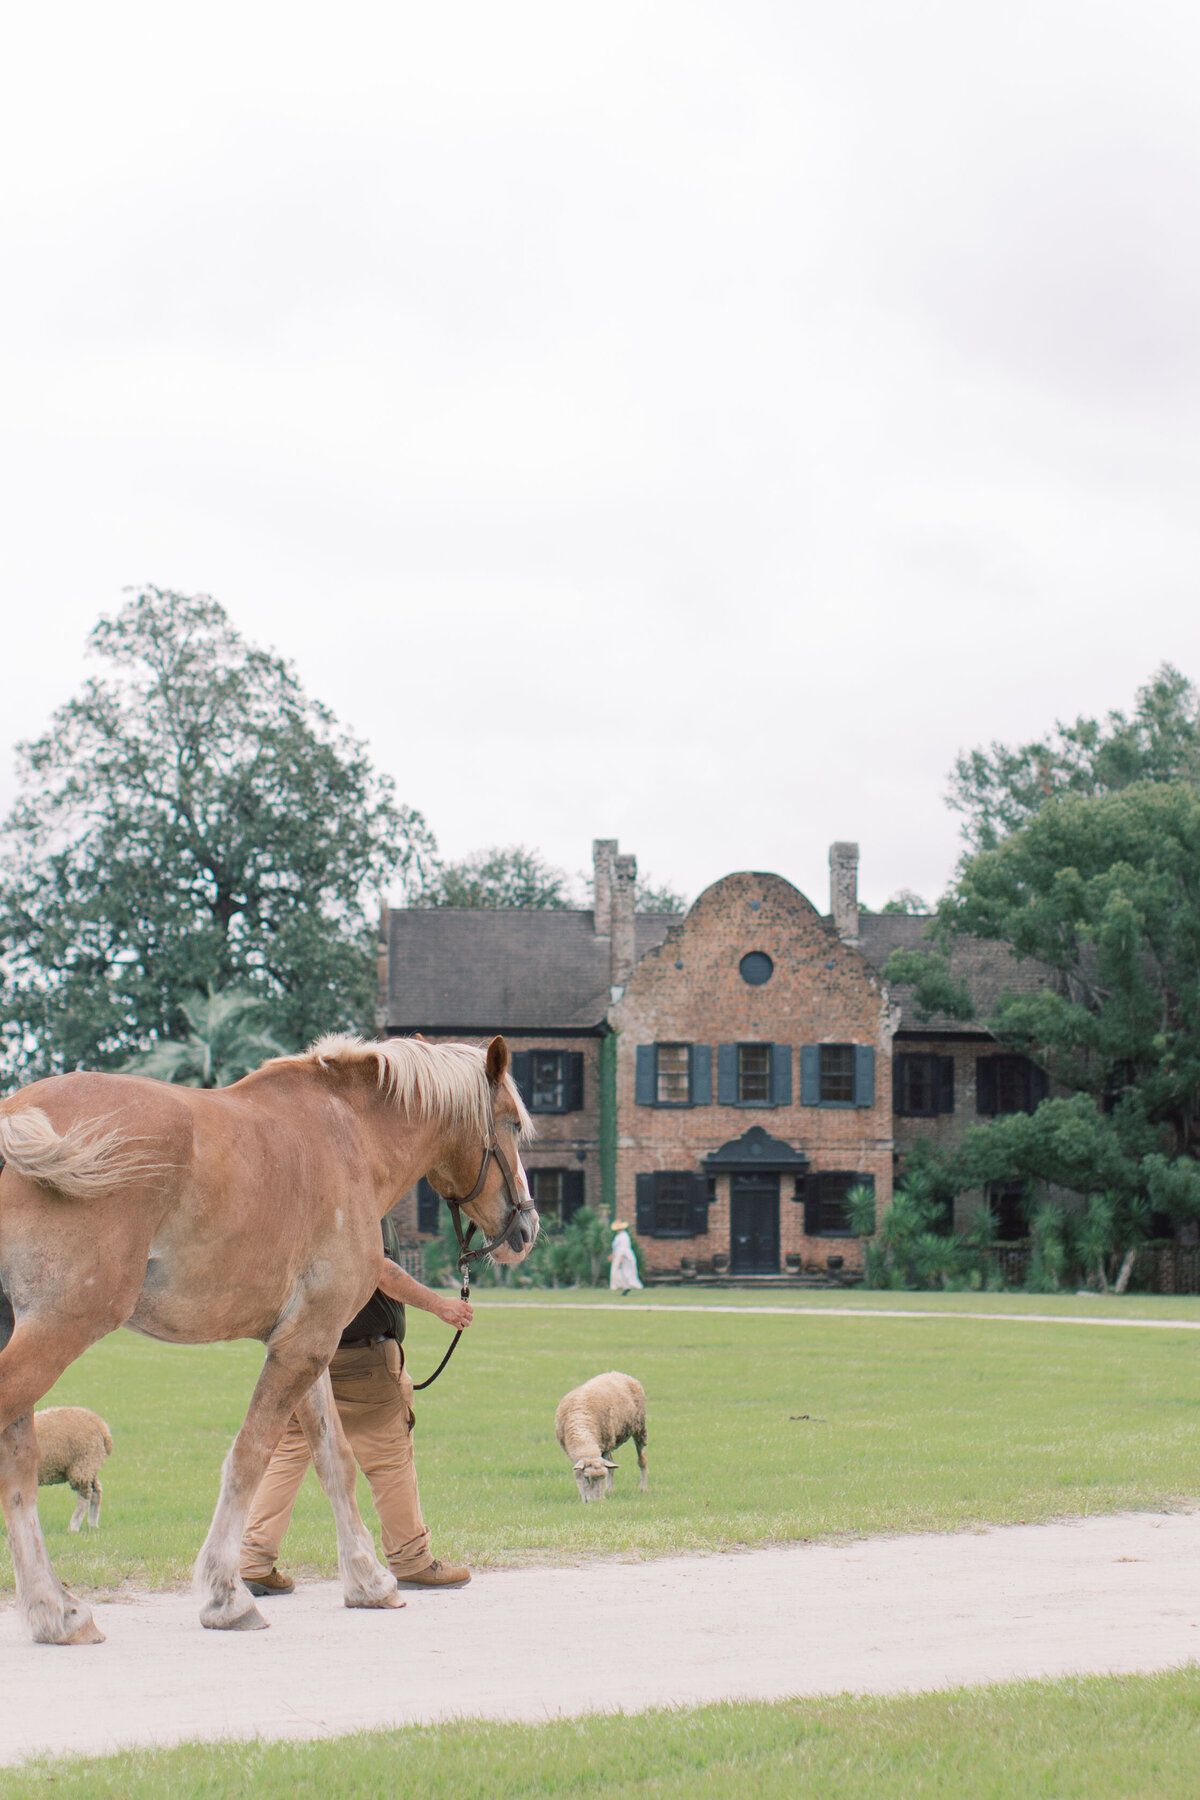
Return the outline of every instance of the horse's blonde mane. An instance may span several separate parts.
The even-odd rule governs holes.
[[[419,1039],[395,1038],[370,1043],[352,1035],[336,1034],[319,1038],[304,1056],[295,1060],[324,1064],[373,1066],[378,1085],[395,1104],[447,1129],[467,1128],[486,1138],[490,1130],[491,1109],[484,1048],[464,1043],[438,1044]],[[506,1078],[507,1090],[518,1112],[522,1138],[529,1139],[535,1128],[510,1076]]]

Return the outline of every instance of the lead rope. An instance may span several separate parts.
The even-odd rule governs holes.
[[[467,1255],[467,1245],[475,1227],[471,1224],[463,1242],[458,1265],[462,1280],[460,1296],[464,1302],[469,1301],[470,1285],[470,1273]],[[459,1327],[441,1361],[431,1376],[419,1384],[413,1383],[413,1392],[421,1391],[432,1385],[447,1366],[462,1335],[462,1328]]]

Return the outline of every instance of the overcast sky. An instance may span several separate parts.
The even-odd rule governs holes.
[[[3,660],[0,803],[12,801],[11,749],[80,684],[86,633],[134,582],[214,594],[247,636],[281,650],[427,816],[447,853],[520,840],[579,870],[596,835],[617,836],[648,875],[694,893],[731,868],[775,869],[825,905],[829,841],[860,839],[864,898],[942,890],[959,851],[944,778],[961,748],[1039,733],[1058,718],[1122,707],[1163,659],[1197,677],[1200,67],[1200,10],[1187,4],[931,0],[610,0],[601,8],[537,3],[94,5],[11,13],[0,75],[0,295]]]

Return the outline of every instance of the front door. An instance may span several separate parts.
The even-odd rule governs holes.
[[[735,1175],[731,1176],[731,1246],[730,1265],[732,1274],[754,1274],[777,1273],[779,1269],[779,1180],[777,1175]]]

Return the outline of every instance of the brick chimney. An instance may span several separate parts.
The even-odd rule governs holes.
[[[858,919],[857,877],[859,857],[858,843],[838,842],[830,846],[831,911],[836,934],[844,943],[857,944],[859,934]]]
[[[635,908],[637,861],[634,855],[615,855],[612,864],[612,928],[610,958],[610,980],[614,1000],[620,997],[616,990],[623,990],[632,972],[636,958],[635,939]]]
[[[611,933],[612,922],[613,862],[618,852],[618,840],[595,839],[593,843],[593,900],[594,934],[607,936]]]
[[[379,1036],[385,1036],[387,1032],[389,1000],[390,910],[386,898],[381,898],[377,941],[375,1026]]]

